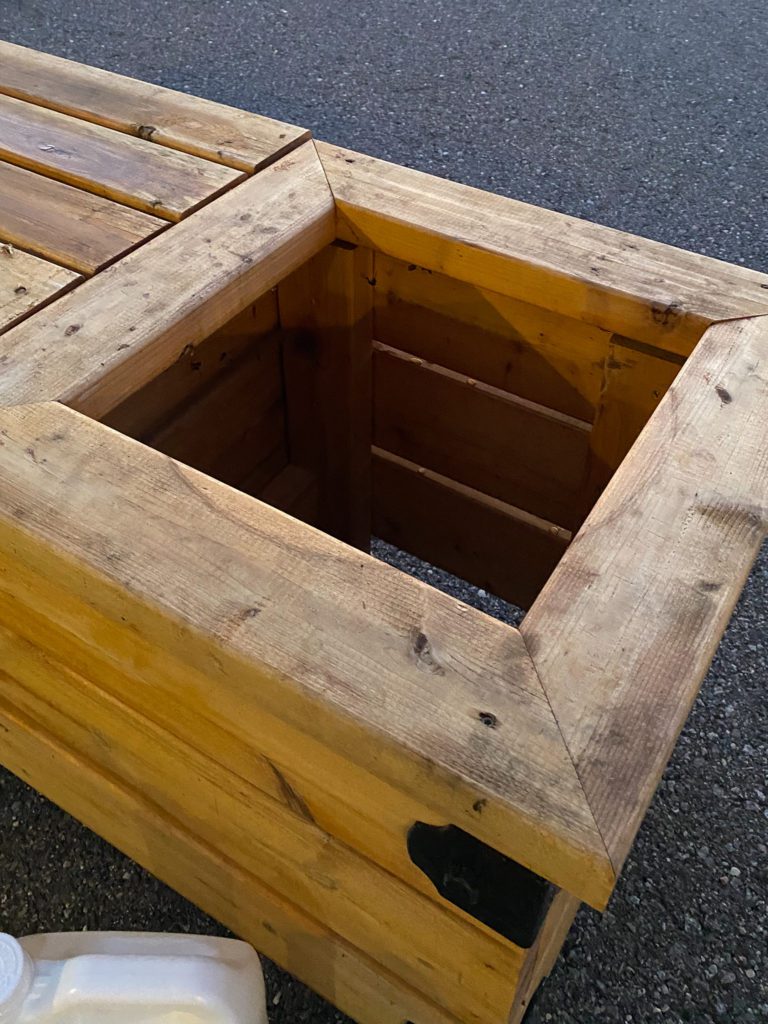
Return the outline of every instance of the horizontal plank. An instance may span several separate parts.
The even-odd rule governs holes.
[[[590,438],[590,475],[585,493],[584,516],[588,513],[663,398],[684,363],[684,358],[649,347],[615,334],[610,340],[603,370],[600,399]]]
[[[11,327],[30,313],[50,301],[65,290],[72,287],[82,279],[78,274],[22,251],[15,249],[13,245],[0,241],[0,333]],[[5,362],[2,358],[2,347],[0,343],[0,365]]]
[[[374,331],[379,341],[530,400],[584,420],[592,420],[600,398],[603,363],[611,334],[597,327],[509,297],[378,253],[375,262],[375,291]]]
[[[217,377],[228,369],[245,353],[260,345],[278,326],[277,303],[275,291],[269,291],[254,302],[249,304],[210,336],[195,346],[189,345],[182,350],[175,362],[103,417],[102,422],[136,439],[143,439],[155,433],[176,416],[183,405],[192,401],[210,387]]]
[[[246,730],[237,736],[210,717],[201,719],[195,704],[190,704],[182,687],[176,694],[159,690],[139,666],[143,658],[147,664],[157,662],[149,646],[135,636],[130,658],[116,657],[114,649],[94,648],[90,635],[103,633],[103,620],[83,603],[61,593],[47,593],[45,579],[24,565],[3,563],[0,575],[0,622],[21,639],[41,649],[47,659],[56,658],[77,674],[97,681],[101,690],[197,750],[216,750],[217,761],[237,778],[296,812],[305,807],[318,827],[432,900],[439,898],[430,879],[411,861],[404,838],[415,820],[441,826],[446,818],[429,810],[423,802],[409,797],[370,772],[355,771],[342,754],[303,733],[299,735],[273,716],[261,715],[259,729],[269,737],[266,755]],[[211,680],[167,655],[160,674],[167,679],[169,662],[175,661],[174,672],[185,673],[190,686],[209,688]],[[295,749],[299,742],[304,755],[297,764]],[[455,907],[453,912],[462,917],[463,911]],[[312,772],[304,770],[311,762]],[[363,803],[359,794],[367,794]]]
[[[0,693],[0,732],[3,738],[0,759],[10,770],[100,835],[109,835],[112,844],[283,967],[360,1021],[402,1024],[403,1016],[428,1024],[460,1024],[456,1018],[400,981],[319,922],[236,865],[232,860],[185,829],[137,790],[71,750],[5,702]]]
[[[143,435],[141,440],[161,452],[230,485],[240,487],[247,479],[250,487],[263,486],[287,463],[287,450],[279,339],[273,334],[245,352],[206,388],[179,409],[175,416],[156,431]]]
[[[175,222],[240,179],[246,174],[197,157],[156,146],[151,143],[8,96],[0,94],[0,159]]]
[[[152,141],[157,144],[186,152],[248,172],[259,170],[307,140],[310,133],[305,129],[196,97],[6,42],[0,41],[0,92]]]
[[[577,512],[577,497],[585,482],[589,444],[589,425],[385,346],[377,342],[374,347],[374,444],[419,465],[567,528]]]
[[[167,225],[160,219],[5,162],[0,162],[0,242],[7,242],[80,273],[89,275],[131,250]]]
[[[768,361],[768,317],[717,325],[708,331],[672,385],[523,622],[522,631],[618,871],[624,861],[766,533],[768,522],[768,384],[763,369]]]
[[[339,234],[346,240],[371,247],[396,258],[516,298],[686,356],[712,321],[768,313],[768,275],[742,268],[395,165],[320,142],[317,147],[339,210]]]
[[[373,472],[374,492],[373,519],[375,535],[516,605],[526,608],[531,604],[567,547],[571,534],[553,525],[382,450],[374,449]]]
[[[184,350],[197,346],[334,238],[334,205],[313,146],[303,146],[166,232],[159,235],[79,287],[77,291],[36,317],[34,324],[24,324],[7,333],[0,342],[4,373],[0,379],[0,406],[49,399],[66,401],[99,419],[175,362]],[[44,356],[54,348],[58,356],[54,362]]]
[[[130,672],[129,704],[148,691],[148,706],[136,709],[201,749],[217,728],[282,764],[287,757],[295,776],[317,781],[318,763],[313,746],[337,755],[337,783],[345,787],[364,820],[372,776],[420,807],[418,821],[440,815],[580,897],[602,899],[610,885],[602,842],[584,805],[580,787],[518,632],[339,542],[60,405],[52,404],[3,410],[4,445],[0,452],[4,499],[0,513],[5,587],[28,571],[38,575],[28,600],[56,620],[39,642],[56,644],[57,626],[86,638],[97,662],[105,655]],[[216,751],[225,764],[229,741]]]
[[[198,751],[104,693],[98,687],[0,626],[0,654],[3,700],[78,755],[106,769],[121,782],[139,789],[141,795],[200,839],[277,892],[422,993],[436,999],[463,1020],[505,1024],[525,952],[453,913],[453,908],[422,895],[324,832],[313,820],[308,807],[291,809],[220,766],[210,752]]]

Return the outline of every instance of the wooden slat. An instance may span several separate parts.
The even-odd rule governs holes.
[[[600,398],[603,365],[610,337],[608,332],[574,319],[377,253],[375,264],[375,336],[379,341],[530,400],[584,420],[592,420]]]
[[[376,342],[374,362],[374,443],[379,447],[496,498],[567,528],[578,515],[578,496],[585,480],[589,442],[588,425],[459,375]]]
[[[252,757],[232,770],[250,775],[257,753],[289,765],[294,776],[316,785],[327,782],[320,770],[324,749],[336,757],[333,782],[358,809],[358,834],[379,811],[375,796],[380,780],[417,807],[420,821],[442,817],[585,899],[601,902],[612,886],[604,853],[555,723],[517,631],[485,616],[380,562],[59,405],[5,409],[0,464],[5,506],[0,517],[3,586],[13,598],[51,618],[50,629],[35,631],[55,658],[61,628],[85,639],[97,664],[105,656],[130,675],[128,690],[114,694],[156,722],[200,749],[222,733],[251,746]],[[232,740],[216,745],[216,759],[225,766]],[[27,598],[24,573],[37,576]]]
[[[250,172],[266,166],[309,138],[309,132],[302,128],[64,59],[6,42],[0,42],[0,92],[69,114],[179,150]]]
[[[768,276],[398,166],[320,142],[318,149],[339,209],[339,236],[397,258],[563,314],[686,356],[708,325],[717,320],[768,313]]]
[[[11,327],[25,316],[80,280],[80,276],[73,272],[16,249],[12,245],[0,243],[0,333]],[[2,354],[2,344],[0,341],[0,370],[5,370]]]
[[[617,869],[625,858],[764,537],[768,520],[768,385],[763,369],[768,361],[768,317],[717,325],[708,331],[670,389],[523,622],[522,631]]]
[[[181,408],[175,416],[160,429],[140,438],[148,445],[227,484],[238,487],[247,480],[250,487],[261,488],[286,464],[287,459],[279,341],[275,334],[242,355],[208,387]]]
[[[0,242],[9,243],[88,276],[132,249],[165,227],[164,221],[14,165],[0,162]]]
[[[0,158],[17,165],[170,220],[176,221],[229,186],[244,178],[246,174],[194,156],[155,146],[141,139],[129,137],[123,134],[0,94]]]
[[[684,361],[681,357],[614,335],[611,339],[603,366],[601,392],[590,438],[590,473],[584,497],[584,517],[588,513],[631,447],[678,373]]]
[[[278,327],[277,299],[275,291],[269,291],[254,302],[248,305],[209,337],[196,346],[190,345],[183,349],[174,363],[102,418],[102,422],[132,437],[142,440],[156,433],[177,415],[181,407],[193,401],[210,387],[221,373],[225,372],[246,352],[260,346]]]
[[[524,608],[531,604],[567,547],[570,537],[567,531],[384,451],[374,449],[374,533],[390,543]]]
[[[175,362],[184,349],[198,345],[334,238],[334,204],[312,145],[302,147],[94,277],[47,311],[8,333],[0,343],[4,371],[0,379],[0,405],[52,399],[67,401],[93,416],[100,418]],[[55,349],[56,361],[45,357]]]
[[[44,578],[18,563],[0,572],[0,622],[23,639],[44,651],[46,658],[55,657],[78,674],[96,679],[101,689],[178,738],[201,750],[215,750],[218,761],[229,771],[295,811],[308,808],[316,825],[418,891],[435,900],[435,885],[411,860],[403,838],[416,820],[436,825],[445,824],[445,816],[430,812],[421,801],[410,798],[372,773],[354,772],[346,757],[304,734],[299,736],[273,717],[262,717],[262,728],[270,738],[268,757],[259,751],[252,735],[236,736],[211,719],[201,720],[196,708],[188,704],[182,688],[174,698],[165,691],[161,698],[152,680],[132,666],[157,663],[150,647],[133,634],[127,658],[114,659],[114,651],[93,647],[89,632],[102,633],[102,620],[77,599],[47,593]],[[185,673],[190,685],[210,690],[210,680],[179,662],[174,670]],[[305,762],[313,765],[313,773],[296,772],[295,746],[300,742]],[[160,674],[167,677],[169,656]],[[366,803],[361,802],[359,793],[366,793]]]
[[[281,328],[283,332],[283,359],[291,462],[313,471],[321,493],[318,525],[332,535],[368,551],[370,546],[371,514],[372,366],[373,257],[370,250],[335,243],[280,284],[278,291]]]
[[[220,766],[209,752],[199,751],[138,715],[123,703],[104,695],[100,688],[0,627],[2,700],[87,761],[100,764],[106,747],[111,751],[108,769],[120,782],[138,788],[142,796],[205,843],[344,938],[376,962],[427,996],[437,999],[462,1019],[480,1024],[505,1024],[525,952],[453,912],[453,908],[420,894],[327,834],[313,821],[308,807],[303,814],[272,798]]]
[[[1,756],[3,763],[24,780],[102,836],[107,834],[114,845],[278,963],[358,1020],[394,1024],[402,1024],[404,1014],[421,1024],[460,1024],[456,1018],[413,990],[289,901],[282,897],[170,817],[135,788],[118,781],[107,769],[76,755],[34,723],[4,702],[0,693]]]

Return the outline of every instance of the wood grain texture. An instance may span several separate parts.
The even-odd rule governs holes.
[[[372,362],[373,256],[369,249],[333,244],[291,275],[278,288],[280,319],[283,341],[283,364],[287,412],[290,461],[313,472],[319,486],[320,514],[318,525],[328,533],[366,551],[370,548],[371,522]]]
[[[755,318],[711,327],[679,374],[524,621],[522,631],[617,869],[622,865],[764,537],[768,512],[768,318]]]
[[[151,143],[8,96],[0,94],[0,158],[14,164],[175,222],[246,175],[198,157],[155,146]]]
[[[195,401],[214,384],[217,377],[226,372],[247,352],[259,347],[279,327],[276,292],[272,289],[244,308],[230,320],[199,344],[186,346],[171,365],[102,418],[102,422],[136,439],[143,440],[155,434],[176,417],[184,406]]]
[[[299,148],[256,176],[84,283],[77,291],[27,323],[7,333],[0,343],[4,372],[0,382],[0,404],[16,404],[44,399],[62,400],[99,419],[171,365],[187,347],[194,348],[333,239],[335,207],[312,145]]]
[[[199,751],[213,751],[222,767],[296,813],[309,816],[317,826],[416,890],[435,900],[434,885],[410,858],[404,838],[415,820],[438,825],[446,819],[373,774],[354,768],[342,753],[291,729],[272,716],[261,715],[259,731],[268,738],[266,755],[246,729],[236,736],[221,722],[200,715],[197,705],[188,703],[188,689],[210,691],[210,678],[165,653],[162,667],[153,648],[135,633],[128,634],[124,649],[95,648],[91,637],[103,635],[104,621],[85,601],[50,588],[44,576],[19,563],[2,562],[0,577],[0,620],[8,630],[85,678],[94,680],[102,691]],[[153,676],[146,675],[140,664],[153,664]],[[303,754],[297,768],[295,752],[298,743]],[[169,684],[158,690],[154,678],[161,678]],[[186,684],[177,686],[172,680],[184,677]]]
[[[156,431],[145,435],[141,440],[155,449],[232,486],[260,490],[287,462],[286,434],[279,341],[275,334],[242,355],[195,398],[181,407],[173,418]]]
[[[578,510],[578,496],[586,477],[590,427],[583,423],[383,345],[377,342],[374,346],[374,443],[387,451],[566,528],[574,521]]]
[[[583,515],[588,513],[664,396],[683,364],[683,358],[644,345],[618,335],[612,335],[602,367],[601,391],[590,437],[590,465],[589,478],[585,489]]]
[[[91,275],[110,262],[125,254],[166,226],[162,220],[8,163],[0,162],[0,242],[6,242],[83,274]]]
[[[17,249],[12,244],[0,242],[0,333],[10,328],[33,311],[47,303],[65,290],[72,287],[81,280],[80,276],[71,271]],[[2,342],[0,342],[0,363],[2,363]]]
[[[686,356],[712,321],[768,313],[768,276],[398,166],[320,142],[317,146],[339,209],[339,236],[401,260],[510,296]]]
[[[213,756],[173,737],[34,646],[0,626],[2,700],[88,762],[104,765],[117,780],[140,791],[143,797],[204,842],[346,940],[383,967],[468,1022],[504,1024],[514,994],[515,982],[526,956],[522,950],[454,912],[452,907],[421,894],[322,831],[310,816],[268,796],[250,783],[221,767]]]
[[[200,840],[193,830],[184,827],[132,786],[122,782],[102,766],[80,757],[0,698],[1,760],[10,770],[100,835],[107,835],[116,847],[185,896],[354,1018],[367,1024],[402,1024],[404,1014],[421,1024],[460,1024],[458,1019],[390,974],[329,929],[235,864],[228,856]]]
[[[9,43],[0,41],[0,92],[169,147],[248,172],[259,170],[310,138],[307,130],[268,118]]]
[[[149,717],[155,720],[167,694],[187,709],[169,719],[196,745],[217,724],[281,763],[287,755],[295,776],[317,780],[312,742],[341,754],[343,770],[337,781],[350,788],[350,798],[365,805],[365,779],[371,774],[423,807],[425,821],[438,814],[578,895],[598,902],[611,886],[604,852],[557,728],[517,631],[487,618],[391,568],[65,408],[51,405],[4,410],[2,416],[3,550],[14,553],[5,570],[8,579],[24,569],[45,574],[33,600],[39,607],[55,599],[55,621],[65,629],[86,630],[100,652],[153,680]],[[66,606],[73,599],[79,607],[68,626]]]
[[[569,532],[380,449],[374,449],[373,471],[374,487],[373,519],[374,535],[525,609],[531,604],[567,547],[570,537]]]
[[[562,948],[580,905],[579,901],[569,894],[561,891],[555,897],[535,944],[529,952],[520,977],[517,993],[508,1024],[524,1024],[525,1016],[536,993],[543,980],[548,976],[554,966]]]
[[[600,399],[602,370],[611,334],[592,325],[408,263],[377,253],[375,261],[375,291],[374,332],[377,340],[498,388],[572,416],[591,422]]]

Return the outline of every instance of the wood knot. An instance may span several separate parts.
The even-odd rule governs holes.
[[[678,302],[673,302],[668,304],[654,303],[651,308],[652,317],[654,322],[662,326],[669,326],[675,323],[681,317],[682,311],[682,307]]]
[[[417,630],[413,632],[412,641],[412,650],[420,667],[439,675],[443,675],[445,670],[433,654],[428,637],[422,632]]]

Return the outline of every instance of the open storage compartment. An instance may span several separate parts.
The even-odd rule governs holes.
[[[104,422],[165,454],[365,549],[371,534],[523,608],[531,604],[604,487],[676,375],[685,358],[557,313],[340,240],[333,243],[199,344],[184,345],[176,362],[105,415]]]

